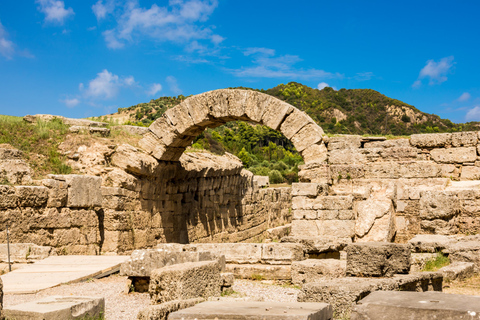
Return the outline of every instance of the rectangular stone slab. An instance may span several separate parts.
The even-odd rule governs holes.
[[[414,319],[418,320],[443,319],[478,319],[480,312],[480,296],[459,295],[455,294],[448,294],[437,292],[406,292],[384,291],[376,291],[359,301],[357,306],[352,309],[351,320],[369,319],[369,320],[392,319]]]
[[[170,314],[168,320],[180,319],[184,320],[203,319],[212,319],[261,320],[291,320],[327,320],[332,319],[333,313],[332,308],[329,304],[323,303],[275,302],[231,301],[211,301],[198,304],[193,307],[181,310]]]
[[[104,314],[105,304],[104,298],[98,297],[80,297],[70,296],[66,297],[60,296],[50,296],[40,300],[24,303],[3,309],[4,315],[7,319],[26,320],[47,320],[70,319],[99,319],[100,315]]]

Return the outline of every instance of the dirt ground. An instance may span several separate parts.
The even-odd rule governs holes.
[[[478,275],[464,280],[454,281],[447,283],[444,282],[443,288],[443,292],[453,294],[475,295],[480,296],[480,275]]]

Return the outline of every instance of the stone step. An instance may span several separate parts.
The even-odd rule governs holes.
[[[226,271],[234,274],[235,278],[243,279],[266,280],[291,280],[291,265],[277,265],[255,264],[226,264]]]
[[[292,283],[298,285],[302,285],[306,283],[316,282],[330,278],[337,278],[346,276],[346,260],[330,259],[308,259],[306,260],[292,263]]]

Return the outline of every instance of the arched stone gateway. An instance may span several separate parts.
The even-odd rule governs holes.
[[[280,130],[287,138],[291,140],[296,149],[302,156],[306,164],[325,160],[327,150],[322,140],[323,130],[305,113],[287,103],[266,94],[254,91],[235,89],[220,89],[190,97],[177,106],[166,111],[164,115],[151,124],[148,131],[140,142],[140,146],[158,160],[167,161],[178,161],[187,146],[191,145],[192,141],[207,128],[215,128],[230,121],[241,120],[265,125],[275,130]]]

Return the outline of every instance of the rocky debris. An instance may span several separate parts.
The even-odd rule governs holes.
[[[41,260],[46,258],[51,255],[55,255],[55,252],[52,247],[48,246],[39,246],[35,244],[31,243],[10,243],[10,259],[11,263],[18,263],[33,262],[33,260]],[[8,262],[8,255],[7,244],[0,244],[0,262]]]
[[[74,319],[97,318],[102,316],[105,311],[105,303],[104,298],[95,297],[63,296],[51,296],[36,301],[20,304],[6,308],[3,311],[4,316],[8,319],[15,319],[19,320],[36,319],[52,320],[63,319]]]
[[[39,114],[35,115],[28,115],[23,118],[25,122],[34,123],[39,120],[47,122],[52,120],[57,119],[61,120],[64,124],[72,126],[89,127],[107,127],[108,123],[93,121],[92,120],[80,119],[67,118],[62,116],[51,115],[45,114]]]
[[[7,182],[11,184],[28,184],[32,183],[32,171],[29,165],[23,160],[21,158],[22,153],[18,150],[14,149],[8,149],[0,148],[0,182],[3,183]]]
[[[113,130],[121,130],[133,135],[143,135],[149,131],[148,127],[144,127],[128,125],[118,125],[120,126],[115,126],[109,127]]]
[[[234,274],[235,278],[239,279],[270,280],[291,280],[291,265],[278,265],[256,264],[226,264],[226,271]]]
[[[331,279],[303,285],[302,290],[298,297],[298,302],[322,302],[331,304],[337,317],[341,318],[349,315],[351,310],[357,302],[374,291],[386,290],[391,291],[414,291],[418,292],[431,291],[442,291],[443,276],[440,272],[422,272],[420,273],[405,275],[396,275],[391,278],[367,278],[351,277]]]
[[[92,134],[98,134],[101,136],[106,137],[110,135],[110,129],[106,128],[99,127],[79,126],[75,126],[77,125],[69,127],[69,131],[72,133],[76,133],[85,132]]]
[[[213,319],[239,319],[262,320],[274,320],[278,319],[289,320],[307,320],[311,319],[320,320],[330,320],[333,316],[333,312],[330,305],[323,303],[301,303],[295,302],[291,303],[273,302],[245,301],[239,301],[232,303],[229,301],[208,301],[183,310],[178,311],[171,314],[168,319],[175,320]]]
[[[264,176],[254,175],[253,177],[253,181],[257,183],[258,187],[261,188],[267,187],[271,184],[269,182],[269,178],[268,176]]]
[[[302,237],[286,236],[281,239],[281,243],[298,243],[302,245],[304,253],[309,254],[316,254],[316,255],[324,253],[337,252],[341,251],[348,245],[352,243],[351,238],[336,238],[324,237],[326,238],[318,237]]]
[[[220,275],[222,267],[218,261],[204,261],[200,262],[191,262],[173,265],[153,270],[151,276],[149,291],[152,304],[157,304],[175,300],[182,300],[201,297],[206,298],[220,295],[221,291],[222,280]]]
[[[160,304],[155,305],[151,305],[140,311],[137,317],[138,320],[167,320],[170,314],[176,311],[187,308],[191,307],[206,300],[202,298],[191,298],[193,299],[180,300],[176,300],[170,301]]]
[[[442,273],[445,280],[450,280],[463,279],[468,278],[473,276],[475,272],[475,264],[472,262],[455,262],[447,266],[441,268],[437,271],[442,272]]]
[[[346,272],[347,276],[368,277],[390,277],[396,274],[408,274],[411,264],[411,251],[409,246],[401,244],[377,242],[353,243],[346,247],[347,257],[347,263]]]
[[[357,241],[365,242],[370,241],[391,242],[395,234],[395,213],[392,201],[389,199],[369,199],[367,200],[357,202],[357,218],[355,224],[355,232]]]
[[[480,312],[480,297],[476,296],[449,294],[438,292],[406,292],[378,291],[370,294],[366,297],[359,301],[357,305],[353,308],[350,319],[355,320],[368,319],[372,320],[391,319],[416,319],[420,320],[437,319],[475,319]]]
[[[443,235],[419,234],[414,237],[408,241],[412,248],[412,252],[421,253],[435,253],[443,250],[447,248],[449,244],[450,244],[456,241],[450,237]]]
[[[292,263],[292,283],[298,285],[302,285],[306,283],[316,282],[330,278],[337,278],[346,276],[346,260],[330,259],[308,259],[303,261],[297,261]]]

